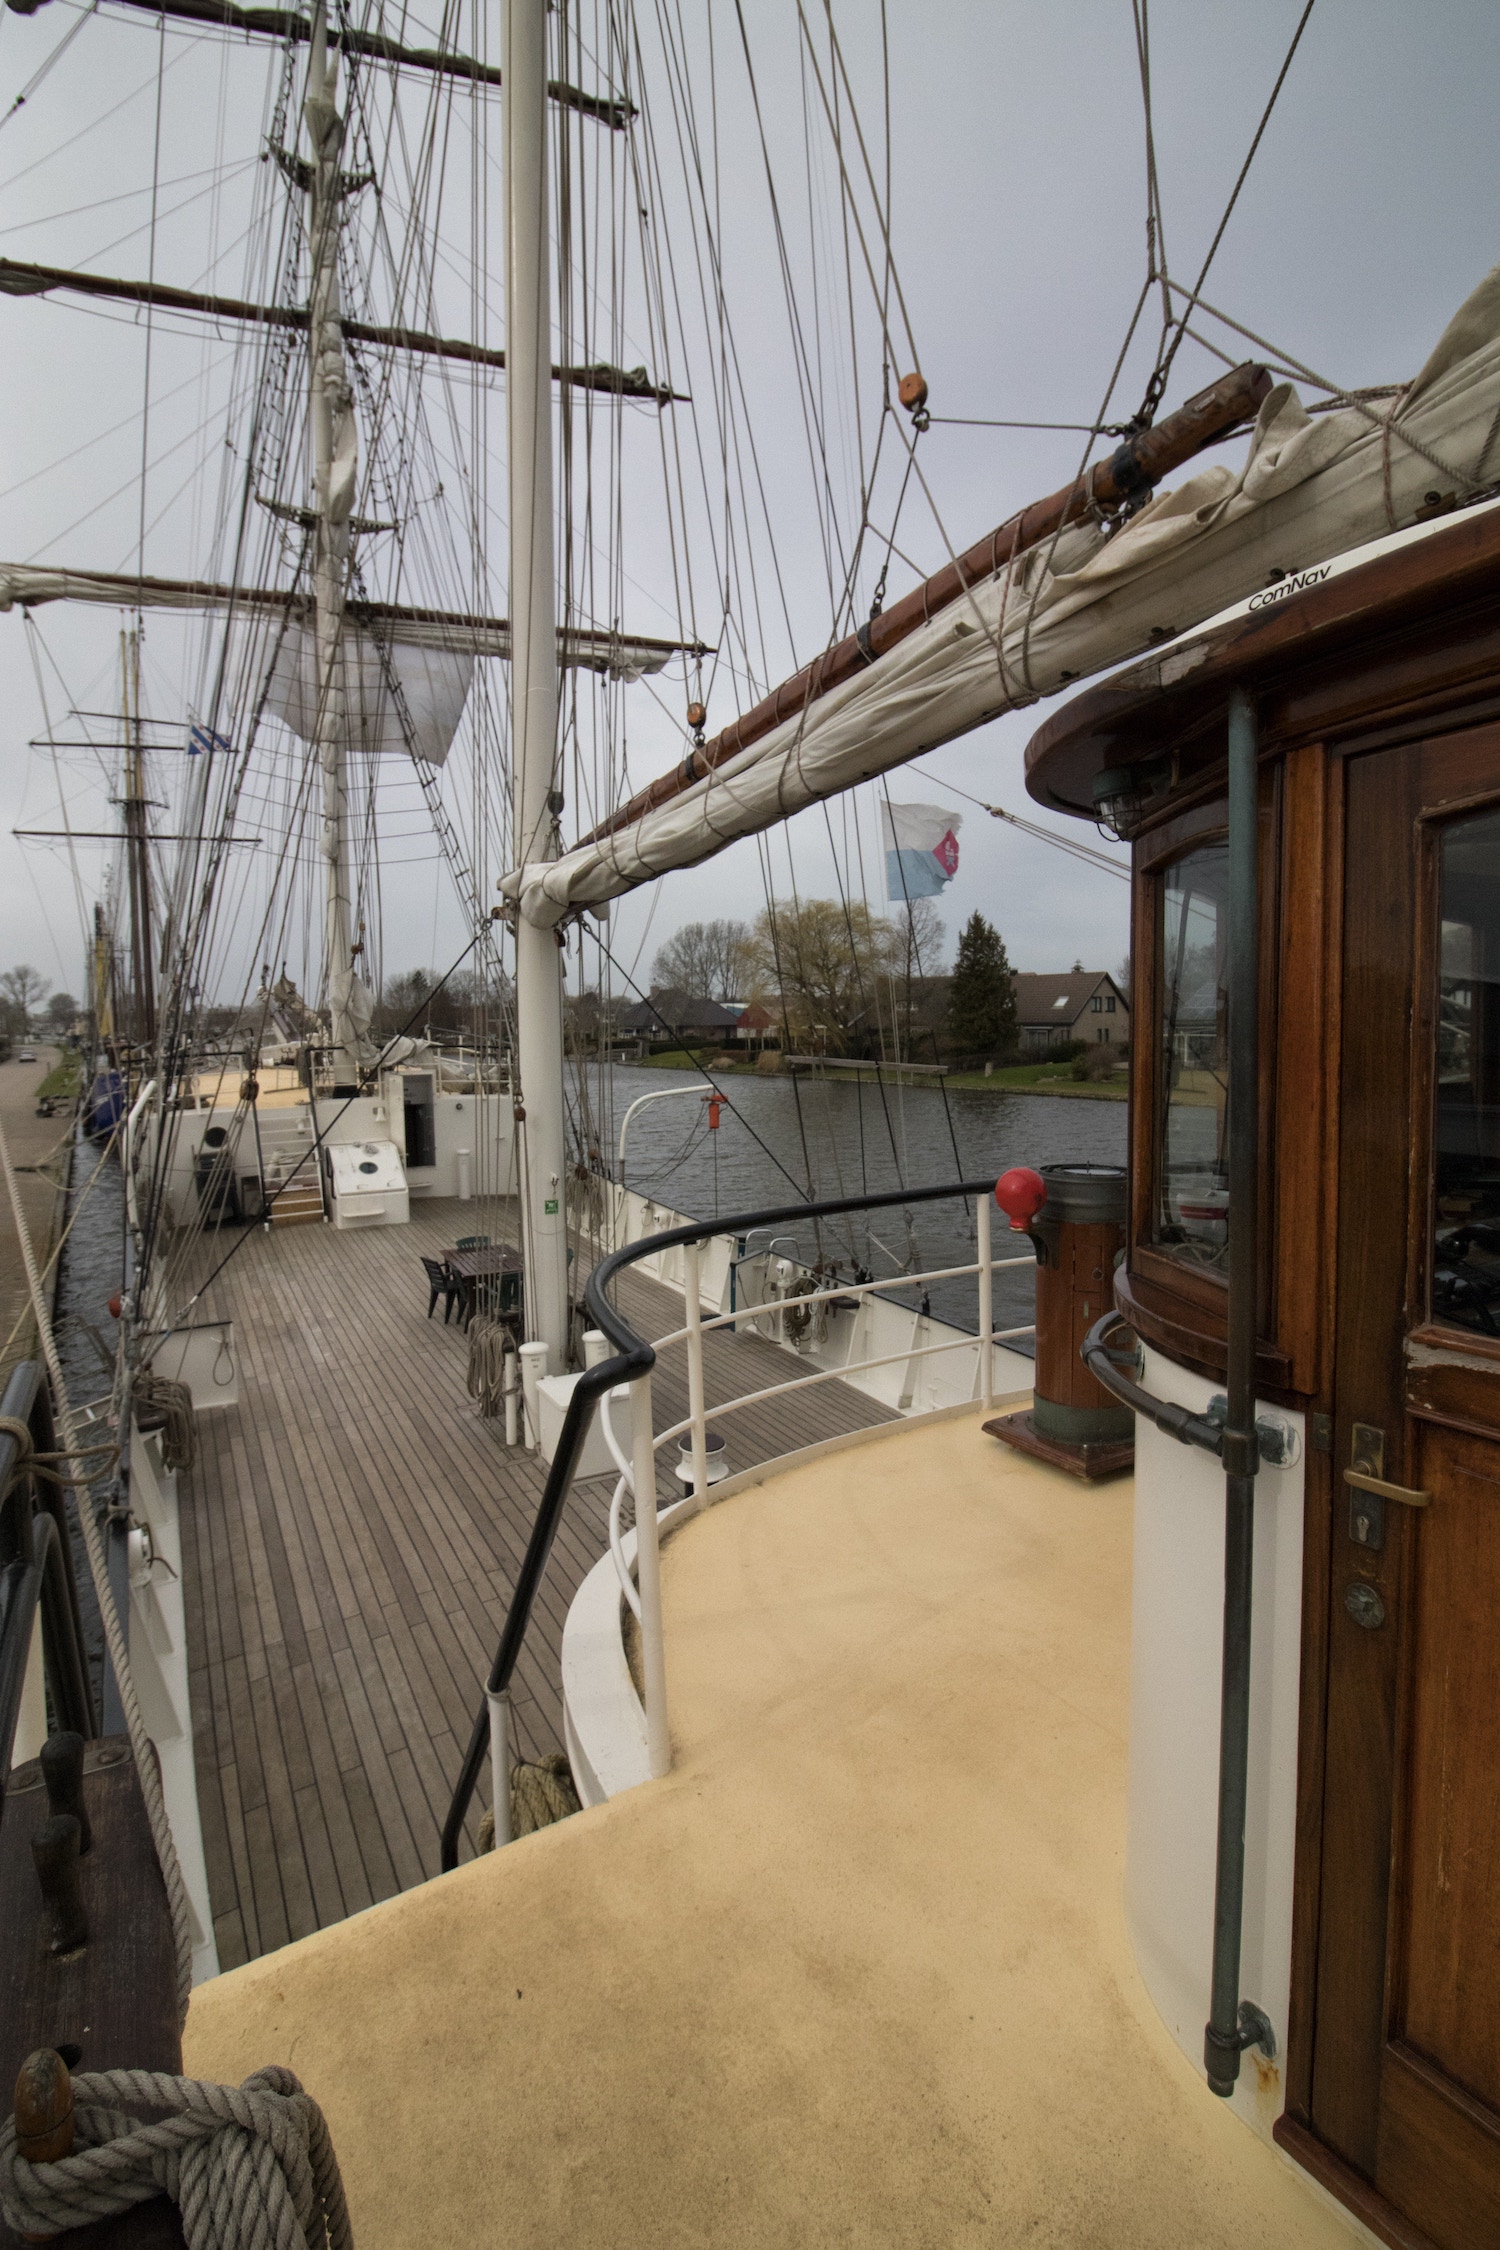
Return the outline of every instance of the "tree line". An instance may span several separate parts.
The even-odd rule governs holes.
[[[892,1033],[910,1060],[923,1043],[935,1042],[945,1054],[997,1057],[1016,1046],[1015,1000],[1011,969],[1001,934],[977,911],[963,927],[951,973],[943,965],[946,930],[930,899],[917,900],[899,917],[881,917],[860,901],[808,899],[764,909],[754,922],[726,919],[688,923],[657,950],[651,985],[722,1002],[758,1002],[793,1048],[849,1055],[877,1054]]]
[[[70,993],[51,990],[50,981],[26,962],[0,973],[0,1028],[11,1040],[23,1040],[39,1030],[56,1039],[66,1035],[78,1013],[78,1004]]]

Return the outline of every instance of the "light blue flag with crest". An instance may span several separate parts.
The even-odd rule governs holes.
[[[881,807],[888,901],[893,905],[940,894],[955,875],[959,862],[958,832],[963,816],[931,805],[901,805],[883,801]]]

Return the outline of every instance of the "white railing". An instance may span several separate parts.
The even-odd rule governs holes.
[[[798,1294],[768,1299],[704,1319],[700,1294],[701,1241],[684,1245],[685,1322],[653,1343],[656,1354],[681,1344],[686,1346],[689,1413],[656,1436],[652,1430],[652,1379],[649,1370],[606,1396],[600,1406],[601,1427],[619,1474],[607,1518],[609,1549],[622,1596],[639,1625],[649,1770],[653,1778],[670,1770],[660,1583],[656,1456],[691,1431],[692,1488],[683,1511],[702,1509],[709,1490],[703,1340],[711,1331],[730,1330],[797,1307],[857,1300],[860,1307],[888,1292],[973,1276],[977,1281],[978,1319],[976,1397],[986,1411],[994,1402],[994,1345],[1034,1334],[1034,1323],[996,1331],[993,1326],[993,1274],[998,1269],[1035,1266],[1034,1252],[997,1261],[992,1254],[992,1213],[988,1197],[976,1197],[978,1258],[972,1262],[922,1273],[851,1283],[835,1281]],[[976,1338],[960,1331],[936,1343],[917,1344],[915,1327],[912,1342],[902,1350],[818,1369],[727,1400],[711,1409],[715,1420],[776,1398],[869,1371],[975,1347]],[[613,1423],[614,1401],[628,1395],[631,1406],[631,1446],[628,1454]],[[622,1524],[626,1495],[635,1501],[636,1535],[633,1569]]]

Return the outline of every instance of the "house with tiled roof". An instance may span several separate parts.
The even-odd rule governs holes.
[[[649,1040],[672,1036],[689,1043],[728,1039],[734,1035],[740,1009],[673,987],[652,987],[649,999],[624,1010],[619,1019],[621,1031]]]
[[[1110,973],[1077,968],[1067,973],[1015,973],[1017,1039],[1023,1052],[1036,1052],[1077,1042],[1122,1047],[1129,1044],[1130,1005],[1123,990]]]

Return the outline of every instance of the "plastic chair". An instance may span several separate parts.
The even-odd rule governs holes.
[[[473,1235],[459,1239],[455,1247],[461,1251],[467,1251],[491,1247],[491,1238],[487,1235]]]
[[[444,1323],[448,1324],[454,1304],[460,1296],[460,1284],[444,1262],[424,1256],[420,1259],[429,1282],[430,1294],[427,1317],[431,1319],[440,1295],[444,1298]]]

